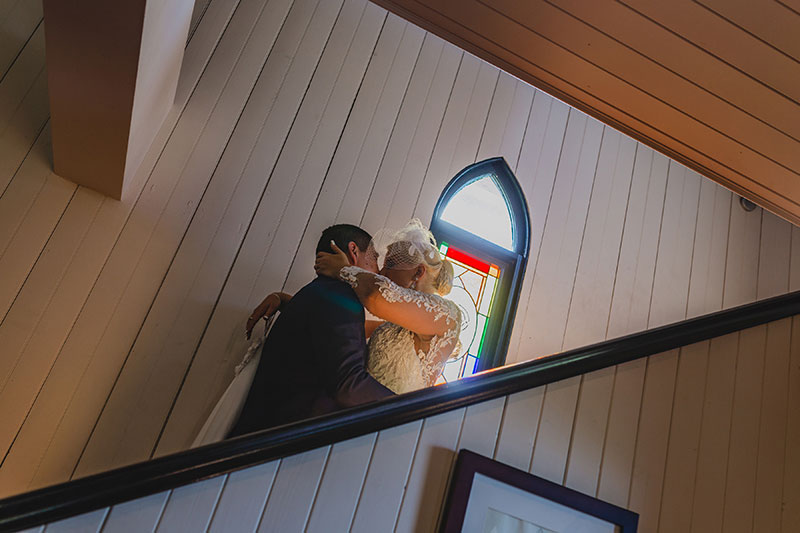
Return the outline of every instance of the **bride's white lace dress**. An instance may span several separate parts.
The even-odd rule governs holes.
[[[235,367],[234,378],[216,404],[214,408],[195,438],[191,446],[195,447],[220,441],[224,439],[233,427],[237,420],[247,397],[261,357],[261,348],[275,320],[276,314],[267,320],[263,337],[255,339],[248,348],[242,361]]]
[[[444,317],[449,327],[444,334],[426,340],[418,336],[413,332],[397,324],[387,322],[376,328],[369,340],[367,370],[379,382],[397,394],[408,392],[434,385],[447,359],[458,352],[458,334],[460,333],[461,315],[459,308],[455,303],[438,295],[424,293],[411,289],[402,288],[384,276],[374,276],[381,297],[389,303],[402,302],[415,304],[421,313],[429,315],[431,322]],[[365,272],[357,267],[345,267],[340,274],[342,278],[353,286],[358,283],[357,274]]]

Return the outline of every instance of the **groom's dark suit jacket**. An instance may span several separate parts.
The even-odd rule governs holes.
[[[345,283],[328,277],[319,277],[300,290],[282,310],[266,340],[253,383],[239,419],[229,436],[235,436],[299,420],[391,396],[393,393],[369,376],[365,369],[366,347],[364,325],[365,313],[353,290]]]

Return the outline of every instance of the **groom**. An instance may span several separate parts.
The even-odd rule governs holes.
[[[237,436],[323,414],[392,396],[392,392],[369,376],[365,370],[366,350],[364,309],[349,285],[339,280],[320,276],[305,286],[283,307],[268,337],[248,396],[240,416],[229,437]],[[372,237],[360,227],[340,223],[324,230],[315,251],[333,252],[329,242],[334,241],[341,250],[345,250],[352,264],[377,273],[377,258],[369,246]]]

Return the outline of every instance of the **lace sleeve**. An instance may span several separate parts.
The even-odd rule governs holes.
[[[459,355],[461,347],[459,336],[461,329],[462,317],[457,305],[454,302],[441,298],[449,308],[452,315],[456,317],[453,326],[440,336],[434,336],[430,341],[430,345],[428,351],[421,360],[422,361],[424,377],[428,386],[433,386],[442,372],[445,364],[449,358]]]
[[[439,296],[401,287],[385,277],[354,266],[348,266],[340,270],[340,278],[353,288],[364,306],[372,313],[383,319],[401,326],[421,335],[434,335],[441,338],[447,335],[455,337],[460,329],[460,312],[455,304]]]

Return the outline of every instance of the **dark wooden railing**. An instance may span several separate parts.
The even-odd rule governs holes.
[[[453,383],[418,391],[382,401],[224,441],[37,490],[0,500],[0,530],[11,531],[50,522],[144,496],[408,422],[662,352],[769,322],[800,314],[800,291],[657,328],[524,363],[504,367]]]

